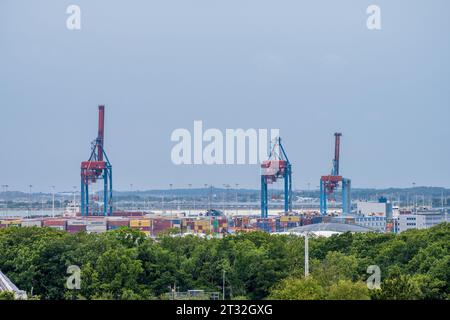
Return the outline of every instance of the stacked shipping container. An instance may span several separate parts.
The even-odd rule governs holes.
[[[79,232],[86,231],[86,227],[87,223],[85,220],[80,220],[76,219],[78,220],[68,220],[66,230],[70,233],[74,233]]]
[[[131,219],[129,222],[130,228],[137,230],[139,230],[144,233],[148,236],[150,236],[151,230],[152,220],[148,219]]]
[[[170,219],[160,218],[155,218],[154,220],[153,218],[152,235],[152,236],[156,236],[161,233],[171,228],[172,228],[172,222]]]

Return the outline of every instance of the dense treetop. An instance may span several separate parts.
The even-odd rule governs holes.
[[[182,237],[166,235],[154,240],[145,237],[142,233],[126,228],[99,234],[76,233],[71,234],[46,228],[10,228],[0,229],[0,269],[20,288],[42,299],[164,299],[172,286],[176,286],[177,291],[186,291],[192,289],[221,292],[223,271],[226,275],[226,298],[244,299],[450,299],[450,224],[443,224],[427,230],[411,230],[398,235],[369,233],[352,234],[348,233],[325,238],[310,239],[310,276],[304,279],[304,241],[302,237],[270,234],[259,232],[227,236],[222,239],[205,239],[193,236]],[[81,268],[81,290],[66,289],[67,267],[75,264]],[[381,290],[367,290],[366,281],[369,276],[367,269],[372,264],[381,268]]]

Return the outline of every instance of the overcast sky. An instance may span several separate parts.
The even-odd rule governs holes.
[[[321,175],[330,173],[333,153],[333,132],[343,131],[341,173],[352,180],[355,187],[408,187],[413,184],[450,187],[450,36],[450,2],[446,0],[309,1],[289,0],[168,0],[116,1],[104,0],[38,1],[0,0],[0,184],[10,184],[10,190],[27,190],[27,184],[33,184],[36,191],[49,191],[52,184],[60,191],[79,185],[79,164],[89,156],[90,144],[97,134],[97,104],[106,104],[106,148],[113,167],[115,190],[129,190],[131,182],[135,189],[167,188],[171,182],[176,187],[235,184],[245,187],[259,187],[259,170],[258,165],[206,166],[175,166],[171,160],[171,132],[179,127],[193,131],[193,120],[202,120],[205,128],[276,128],[280,129],[289,158],[294,165],[294,188],[316,187]],[[366,28],[366,8],[373,3],[381,7],[382,30],[371,31]],[[66,26],[66,9],[72,3],[81,7],[81,30],[69,31]]]

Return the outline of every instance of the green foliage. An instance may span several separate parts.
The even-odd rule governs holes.
[[[372,293],[372,298],[376,300],[415,300],[420,298],[420,290],[415,282],[411,278],[409,275],[399,274],[401,273],[395,273],[389,277],[389,278],[382,282],[381,286],[381,290],[374,290]]]
[[[370,297],[374,299],[450,299],[450,224],[442,224],[431,229],[407,231],[399,235],[370,233],[362,234],[347,233],[326,238],[311,238],[310,243],[310,277],[304,279],[304,241],[302,237],[274,235],[258,232],[226,236],[222,239],[205,239],[193,236],[178,237],[172,233],[162,235],[156,240],[147,239],[142,232],[124,228],[101,234],[91,234],[83,233],[71,234],[47,228],[0,228],[0,269],[21,289],[43,299],[120,299],[127,300],[165,298],[171,287],[176,286],[178,292],[193,289],[221,292],[223,271],[226,277],[226,296],[232,299],[366,299]],[[369,265],[377,265],[381,268],[382,276],[381,290],[368,291],[365,282],[369,276],[366,271]],[[66,289],[67,269],[71,264],[81,268],[81,290]]]
[[[1,293],[0,291],[0,300],[15,300],[15,297],[13,292],[6,291],[2,291]]]
[[[330,286],[326,297],[330,300],[370,300],[370,296],[369,291],[366,284],[362,282],[353,282],[349,280],[339,280],[338,282],[334,283]]]
[[[268,299],[281,300],[321,300],[326,298],[326,293],[324,288],[317,280],[312,277],[305,278],[289,278],[285,279],[277,286],[273,289]]]

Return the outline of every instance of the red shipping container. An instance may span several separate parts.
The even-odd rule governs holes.
[[[144,216],[144,212],[133,212],[123,211],[119,211],[117,212],[113,212],[113,216],[122,217],[140,217]]]
[[[44,226],[65,226],[66,224],[66,220],[44,220],[43,223]]]
[[[84,225],[69,225],[71,226],[67,226],[66,231],[70,233],[75,233],[79,232],[86,231],[86,226]]]
[[[129,220],[110,220],[107,222],[108,226],[119,226],[117,227],[124,226],[129,226]]]

